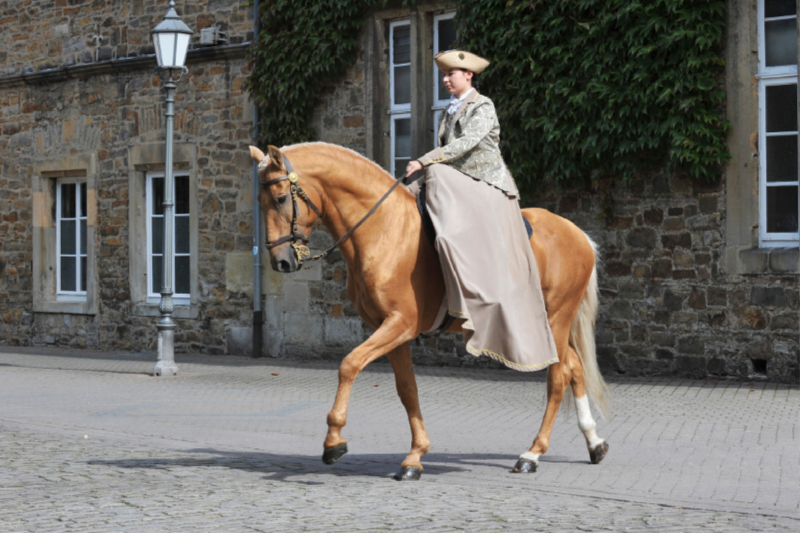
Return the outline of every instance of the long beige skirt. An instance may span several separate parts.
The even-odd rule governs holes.
[[[529,242],[517,199],[509,197],[502,191],[485,182],[474,179],[444,164],[434,164],[427,168],[425,178],[428,209],[437,234],[435,246],[439,255],[445,280],[449,315],[466,320],[462,327],[468,352],[476,356],[487,355],[518,371],[537,371],[559,361],[549,325],[536,261]]]

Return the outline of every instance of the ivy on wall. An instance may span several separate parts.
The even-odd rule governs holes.
[[[719,179],[721,165],[730,159],[724,136],[730,125],[723,117],[724,94],[716,78],[722,74],[724,63],[719,55],[725,26],[723,1],[669,0],[568,0],[558,1],[470,0],[458,4],[460,46],[487,57],[493,63],[482,76],[483,91],[495,101],[501,123],[504,154],[522,190],[533,191],[540,182],[568,183],[597,171],[601,175],[627,179],[639,170],[665,168],[683,171],[693,178],[711,181]]]
[[[337,81],[355,61],[360,44],[360,31],[369,8],[379,3],[375,0],[260,0],[261,30],[252,52],[253,69],[246,85],[258,108],[260,121],[258,141],[263,144],[283,145],[314,140],[316,135],[310,123],[314,109],[319,102],[321,88],[327,84]]]
[[[482,74],[481,90],[495,101],[501,124],[504,155],[523,193],[533,193],[544,183],[568,185],[592,175],[626,180],[640,170],[666,168],[687,173],[691,178],[712,181],[720,178],[720,166],[731,158],[724,139],[730,125],[723,117],[724,94],[719,83],[724,64],[719,55],[724,31],[724,1],[683,0],[561,0],[557,1],[467,0],[452,2],[457,10],[459,46],[489,58],[493,64]],[[247,86],[261,112],[260,142],[279,145],[315,139],[310,120],[322,86],[337,81],[354,62],[360,43],[360,30],[370,8],[384,3],[378,0],[263,0],[261,32],[253,52],[254,68]]]

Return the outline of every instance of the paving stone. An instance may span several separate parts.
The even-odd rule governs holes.
[[[421,405],[432,443],[420,482],[396,483],[390,477],[407,452],[409,434],[405,413],[395,393],[391,368],[385,364],[372,364],[354,383],[345,434],[351,453],[330,468],[319,461],[327,414],[337,386],[337,365],[239,357],[178,356],[179,376],[151,378],[153,361],[140,357],[0,353],[0,517],[3,531],[143,532],[336,531],[678,531],[745,532],[799,530],[800,493],[797,436],[800,432],[800,391],[794,386],[702,380],[614,379],[609,384],[616,401],[610,420],[598,420],[598,433],[612,444],[610,453],[600,465],[591,465],[575,415],[562,408],[538,473],[522,477],[508,473],[517,456],[529,446],[543,413],[544,375],[485,369],[417,368]]]

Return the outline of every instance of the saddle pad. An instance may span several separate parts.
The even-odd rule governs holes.
[[[424,183],[420,185],[419,193],[416,199],[417,207],[422,219],[422,225],[425,233],[431,245],[435,246],[436,232],[428,211],[426,200],[426,187]],[[533,230],[531,225],[527,219],[523,215],[522,219],[529,239],[532,237]]]

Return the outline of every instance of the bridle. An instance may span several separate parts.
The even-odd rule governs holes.
[[[307,261],[315,261],[326,257],[344,241],[364,222],[372,215],[383,202],[397,187],[402,182],[398,179],[394,184],[363,218],[347,232],[332,246],[323,252],[312,257],[307,245],[309,238],[299,232],[298,221],[299,211],[297,199],[298,195],[321,219],[322,213],[299,184],[299,176],[294,170],[288,158],[284,153],[283,158],[285,167],[288,174],[262,183],[265,188],[279,182],[288,180],[290,184],[290,191],[293,211],[291,225],[291,233],[273,241],[265,240],[266,247],[270,250],[279,245],[290,242],[293,249],[299,266],[303,265]]]

